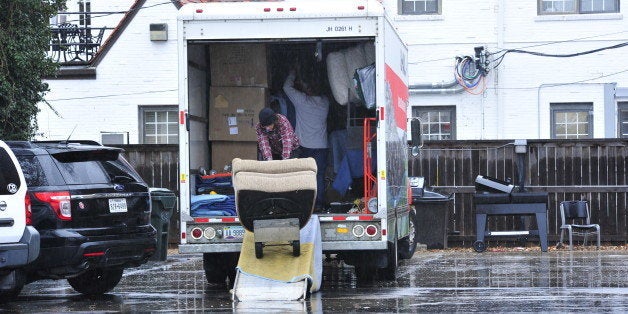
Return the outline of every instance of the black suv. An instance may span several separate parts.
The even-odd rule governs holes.
[[[26,268],[27,282],[43,279],[66,279],[75,290],[84,294],[103,294],[114,288],[121,279],[124,268],[138,266],[146,262],[156,249],[156,232],[150,223],[150,198],[148,186],[122,156],[119,148],[106,147],[90,141],[74,142],[37,142],[13,141],[7,143],[18,159],[25,177],[32,208],[32,224],[39,232],[41,237],[40,256]]]

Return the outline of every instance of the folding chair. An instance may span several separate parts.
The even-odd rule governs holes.
[[[587,201],[564,201],[560,203],[561,223],[560,227],[561,231],[560,240],[556,247],[562,247],[563,245],[564,232],[568,230],[569,240],[569,249],[573,250],[573,235],[582,236],[584,237],[584,244],[586,247],[588,235],[593,234],[597,234],[597,248],[600,249],[600,228],[599,224],[591,224],[590,219],[590,208]]]

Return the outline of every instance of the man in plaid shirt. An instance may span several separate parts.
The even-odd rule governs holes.
[[[299,154],[300,142],[287,118],[280,114],[276,113],[270,108],[263,108],[259,114],[259,122],[256,126],[257,139],[262,160],[278,160],[294,158],[298,158]]]

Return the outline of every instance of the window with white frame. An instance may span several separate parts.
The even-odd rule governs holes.
[[[628,138],[628,102],[620,102],[618,105],[618,114],[619,128],[618,126],[619,132],[619,137],[622,138]]]
[[[592,117],[593,103],[550,103],[552,131],[551,132],[551,137],[555,139],[572,139],[593,138],[593,126]]]
[[[140,128],[140,139],[143,144],[178,144],[178,108],[175,106],[139,106]]]
[[[399,6],[399,14],[404,15],[416,15],[437,14],[441,14],[441,0],[398,0]]]
[[[412,110],[412,116],[420,119],[421,123],[421,132],[423,140],[453,140],[456,138],[455,133],[455,106],[415,106]]]
[[[101,131],[101,144],[106,145],[121,145],[128,144],[128,139],[129,133],[127,132],[111,132]]]
[[[553,14],[579,14],[602,13],[614,13],[619,12],[619,0],[538,0],[538,11],[540,15]]]

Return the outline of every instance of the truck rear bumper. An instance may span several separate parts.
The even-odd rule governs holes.
[[[328,251],[332,252],[341,251],[370,250],[382,250],[387,249],[387,245],[386,241],[369,241],[371,242],[363,241],[335,241],[331,242],[322,242],[323,252]],[[221,244],[179,244],[179,252],[183,254],[188,253],[217,253],[240,252],[241,248],[241,243],[225,243]]]

